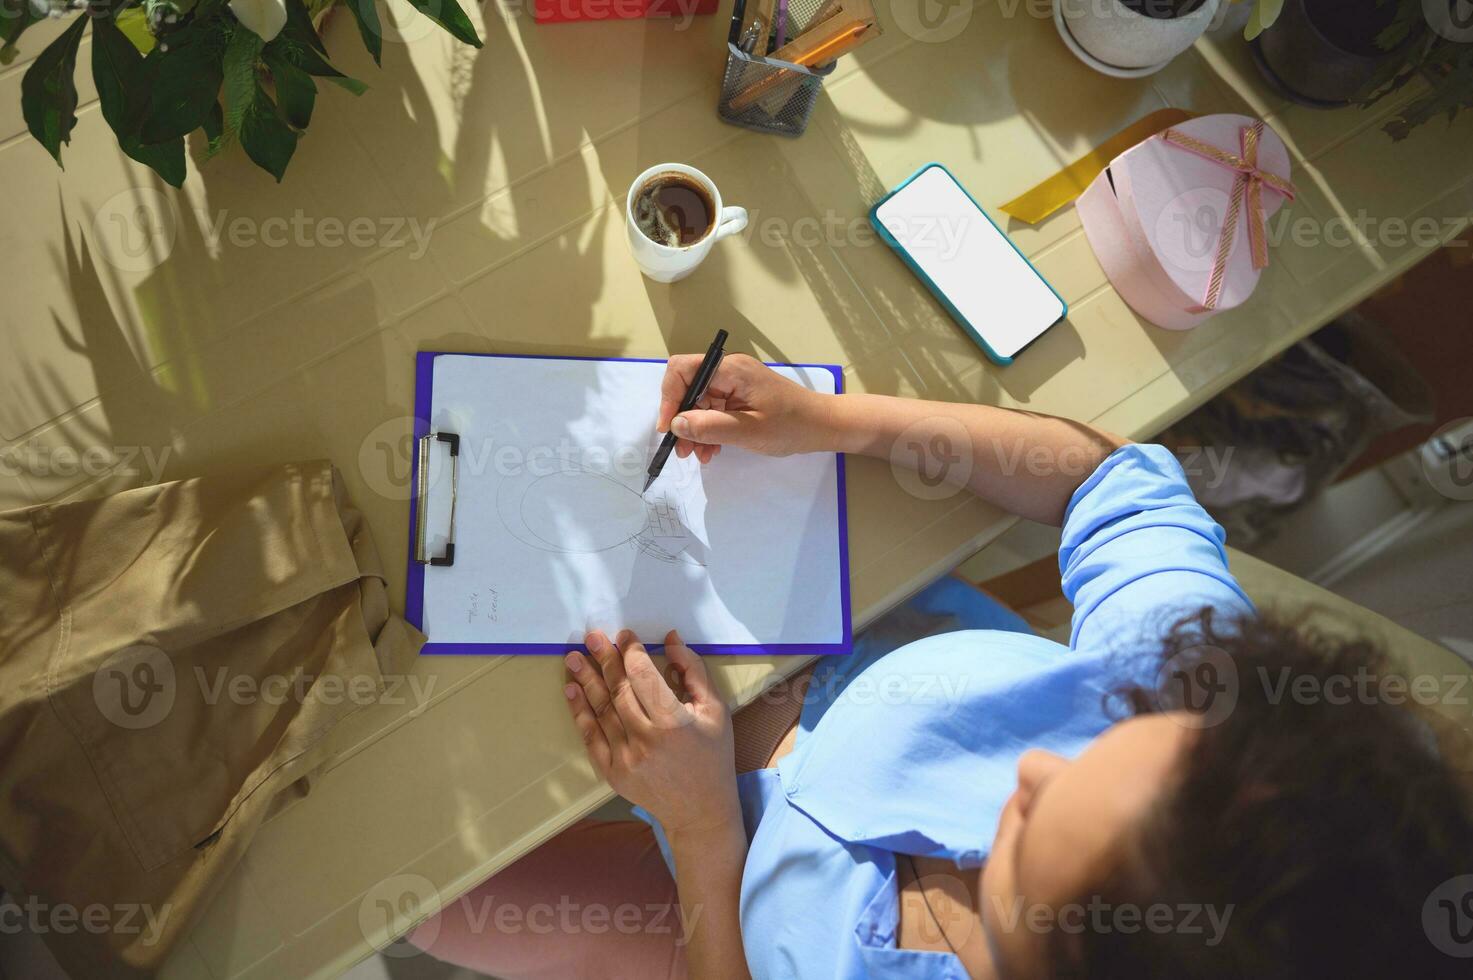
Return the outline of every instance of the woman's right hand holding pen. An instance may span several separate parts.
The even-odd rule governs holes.
[[[678,415],[679,404],[700,366],[700,354],[672,356],[662,383],[659,431],[673,430],[679,439],[675,452],[682,458],[695,454],[702,463],[711,461],[726,444],[774,457],[809,452],[838,452],[875,457],[945,479],[1018,516],[1059,526],[1075,489],[1125,440],[1076,421],[986,405],[945,403],[867,394],[829,395],[807,389],[747,355],[731,353],[722,360],[698,408]]]
[[[662,397],[657,428],[661,433],[672,429],[678,438],[675,453],[682,459],[694,453],[703,464],[715,457],[726,444],[771,456],[783,456],[804,452],[835,451],[834,440],[828,424],[833,397],[804,388],[746,354],[725,355],[696,409],[676,415],[680,403],[700,367],[702,355],[689,354],[670,357],[662,384]]]

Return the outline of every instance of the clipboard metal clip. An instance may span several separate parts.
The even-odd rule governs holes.
[[[455,514],[458,486],[458,454],[460,438],[456,433],[436,432],[424,435],[418,440],[417,490],[419,505],[417,513],[414,555],[416,562],[433,566],[450,566],[454,564],[455,541]],[[448,444],[451,463],[450,502],[451,509],[447,539],[443,556],[429,556],[426,549],[427,514],[429,503],[429,468],[431,443],[433,439]]]

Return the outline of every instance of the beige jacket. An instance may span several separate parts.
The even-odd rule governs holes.
[[[0,513],[0,881],[67,970],[75,977],[150,975],[187,930],[225,874],[236,864],[277,796],[326,762],[322,735],[408,670],[424,638],[389,609],[382,569],[368,529],[346,497],[341,478],[329,463],[317,460],[228,478],[201,478],[136,490],[101,499]]]

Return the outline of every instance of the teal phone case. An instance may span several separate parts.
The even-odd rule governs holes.
[[[868,215],[870,223],[884,242],[889,245],[928,289],[954,320],[983,351],[990,360],[1002,366],[1010,365],[1017,357],[1003,357],[995,351],[976,328],[963,315],[899,242],[889,232],[878,219],[877,212],[882,205],[931,168],[939,168],[955,183],[983,216],[1013,248],[1038,278],[1060,302],[1061,316],[1039,333],[1039,337],[1068,316],[1068,304],[986,212],[953,174],[940,162],[932,162],[922,166],[870,208]],[[1019,354],[1038,339],[1036,338],[1018,352]]]

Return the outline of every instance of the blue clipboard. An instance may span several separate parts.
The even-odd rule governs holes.
[[[853,639],[844,454],[835,454],[838,520],[838,583],[842,632],[836,643],[691,644],[691,648],[704,655],[847,655],[853,652]],[[411,444],[418,450],[436,440],[446,443],[452,457],[459,453],[459,434],[432,432],[434,360],[441,356],[544,360],[601,361],[665,364],[665,358],[606,358],[582,356],[419,351],[416,355],[415,409]],[[426,569],[454,564],[454,513],[450,520],[450,539],[441,555],[421,554],[424,485],[420,484],[427,462],[423,451],[411,452],[409,551],[405,611],[405,619],[424,633],[424,598]],[[427,642],[420,652],[424,655],[563,655],[571,649],[587,649],[578,643],[503,643]],[[823,370],[833,375],[836,393],[843,391],[842,369],[835,365],[816,364],[768,365]],[[646,648],[655,653],[663,649],[663,644],[644,638]],[[457,481],[452,468],[452,488]]]
[[[983,217],[1013,249],[1058,300],[1062,311],[1060,316],[1039,333],[1039,337],[1068,316],[1068,304],[1006,234],[991,218],[961,182],[940,162],[931,162],[922,166],[873,205],[868,212],[869,222],[883,241],[899,256],[954,320],[984,352],[989,359],[1001,366],[1009,366],[1017,358],[999,355],[977,329],[959,310],[901,244],[892,235],[879,219],[877,213],[881,206],[930,169],[937,168],[947,174]]]

